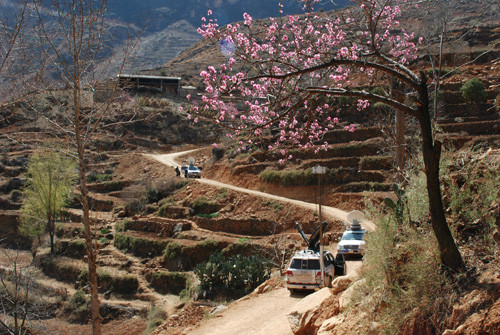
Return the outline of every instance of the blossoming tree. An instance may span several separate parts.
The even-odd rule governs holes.
[[[323,136],[339,122],[336,116],[335,98],[344,96],[357,98],[357,110],[363,110],[374,102],[379,102],[415,118],[420,128],[432,226],[438,242],[442,264],[452,270],[463,270],[464,263],[447,224],[444,212],[439,177],[439,165],[442,143],[434,140],[430,115],[427,79],[423,71],[417,72],[409,66],[417,59],[418,45],[423,41],[402,28],[399,21],[403,9],[408,6],[417,6],[409,0],[351,0],[355,6],[338,13],[338,17],[309,13],[302,16],[289,16],[273,19],[266,25],[257,23],[245,12],[243,24],[230,24],[221,29],[210,13],[199,30],[203,37],[218,43],[228,60],[216,67],[210,65],[207,71],[201,72],[206,88],[202,106],[192,106],[192,117],[209,119],[231,130],[229,137],[250,132],[257,137],[271,131],[277,134],[268,149],[280,149],[285,159],[290,158],[284,143],[301,148],[314,148],[318,151],[329,149],[328,143],[322,140]],[[388,94],[378,94],[355,88],[355,82],[363,77],[371,81],[396,81],[414,98],[403,101]],[[238,109],[233,102],[236,97],[244,102]],[[344,127],[350,131],[355,131],[352,125]]]

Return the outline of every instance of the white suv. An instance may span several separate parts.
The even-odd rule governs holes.
[[[197,167],[193,165],[189,165],[187,169],[187,177],[190,178],[201,178],[201,170]]]
[[[321,283],[320,253],[312,250],[302,250],[294,255],[286,272],[286,281],[287,289],[291,290],[312,290],[320,287]],[[324,252],[325,282],[329,287],[332,280],[335,275],[344,275],[344,262],[343,257],[340,253],[336,260],[330,252]]]
[[[350,229],[346,230],[343,234],[337,246],[337,253],[353,255],[364,255],[365,244],[364,237],[366,230],[360,228],[356,228],[352,225]]]

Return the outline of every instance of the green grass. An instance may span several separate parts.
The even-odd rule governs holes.
[[[115,237],[114,242],[115,247],[119,249],[130,253],[136,256],[145,258],[148,257],[155,257],[163,254],[165,247],[169,244],[170,240],[155,240],[130,236],[125,234],[117,233]]]
[[[163,294],[173,294],[178,295],[190,285],[191,278],[189,274],[184,272],[176,272],[156,271],[151,275],[150,282],[152,288],[156,291]]]
[[[220,214],[217,212],[209,214],[197,214],[198,217],[207,218],[215,218],[219,217]]]

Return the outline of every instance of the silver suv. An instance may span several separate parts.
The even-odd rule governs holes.
[[[286,272],[286,285],[289,290],[312,290],[320,287],[321,283],[320,253],[312,250],[302,250],[294,255]],[[329,286],[335,275],[343,275],[343,262],[343,258],[337,263],[333,255],[329,252],[324,252],[325,283]]]
[[[296,228],[308,246],[308,249],[297,252],[292,259],[286,273],[286,283],[287,287],[290,291],[295,290],[309,290],[319,288],[321,284],[320,245],[319,247],[320,233],[320,225],[316,228],[308,239],[301,228],[300,224],[297,224]],[[329,287],[334,276],[340,276],[345,274],[345,266],[343,254],[338,254],[335,258],[329,251],[323,251],[324,272],[325,282]],[[321,223],[323,232],[328,223]]]
[[[187,169],[187,177],[190,178],[201,178],[201,170],[197,167],[193,165],[190,165]]]

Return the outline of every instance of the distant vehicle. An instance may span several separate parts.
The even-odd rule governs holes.
[[[337,246],[337,252],[342,254],[357,255],[364,255],[365,244],[364,237],[366,230],[362,229],[357,230],[347,229],[343,234]]]
[[[190,178],[201,178],[201,170],[197,167],[193,165],[189,165],[191,166],[187,167],[187,177]]]
[[[353,211],[348,214],[347,219],[347,223],[348,227],[341,237],[337,246],[337,253],[348,255],[364,255],[365,245],[364,236],[366,232],[366,229],[363,229],[360,222],[363,218],[363,214],[358,211]]]
[[[321,270],[319,244],[320,235],[318,226],[308,239],[298,224],[297,229],[302,237],[308,245],[309,249],[300,251],[294,255],[286,272],[286,285],[288,290],[311,290],[321,287]],[[345,266],[343,254],[338,254],[335,258],[329,251],[323,251],[324,272],[325,282],[329,287],[334,276],[344,275],[345,271]],[[323,231],[326,227],[326,222],[323,222]]]

